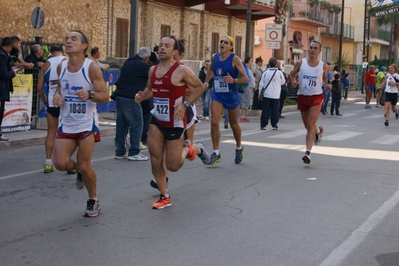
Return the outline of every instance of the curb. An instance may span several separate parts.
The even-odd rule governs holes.
[[[364,99],[358,98],[348,98],[347,100],[343,100],[341,101],[341,105],[343,104],[347,104],[352,103],[364,101]],[[298,110],[297,105],[293,105],[289,106],[284,106],[282,110],[282,113],[287,112],[297,111]],[[261,110],[247,110],[247,115],[250,116],[260,116],[261,114]],[[329,102],[328,105],[329,107],[331,104],[331,102]]]
[[[0,144],[0,150],[15,148],[20,147],[26,147],[33,146],[44,145],[47,132],[46,130],[41,130],[41,132],[37,134],[41,136],[30,137],[28,136],[16,139],[12,139],[12,138],[8,141],[1,141]],[[115,127],[111,127],[103,128],[100,127],[100,131],[101,137],[105,137],[113,135],[115,135],[116,129]]]

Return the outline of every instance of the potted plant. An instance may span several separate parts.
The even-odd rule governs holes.
[[[298,14],[299,16],[303,17],[307,16],[307,11],[301,10],[303,11],[299,11]]]
[[[334,5],[331,5],[332,10],[333,8],[333,12],[337,14],[341,12],[342,8],[340,6],[333,4]]]

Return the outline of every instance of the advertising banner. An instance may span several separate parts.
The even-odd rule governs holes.
[[[32,75],[28,74],[17,74],[13,80],[13,85],[14,91],[10,97],[10,101],[5,103],[5,110],[2,123],[1,132],[4,133],[21,131],[25,131],[31,129],[31,117],[32,101],[33,83],[33,79]]]

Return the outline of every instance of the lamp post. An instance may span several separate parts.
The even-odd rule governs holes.
[[[247,4],[246,21],[246,33],[245,50],[245,57],[249,57],[250,56],[249,53],[251,31],[251,15],[252,13],[251,8],[251,4],[252,0],[247,0]]]
[[[129,52],[129,57],[131,57],[136,54],[137,50],[137,35],[138,29],[137,31],[138,25],[138,18],[139,0],[131,0],[130,3],[131,3],[130,22],[130,33]]]
[[[341,25],[340,34],[339,49],[338,66],[341,71],[342,61],[342,45],[343,41],[344,27],[344,14],[345,4],[345,0],[342,0],[341,15]]]
[[[368,6],[368,0],[365,0],[364,19],[364,26],[363,45],[363,62],[368,62],[369,58],[369,51],[370,31],[370,16]],[[364,94],[364,75],[368,68],[368,63],[366,68],[363,68],[363,64],[362,67],[362,78],[361,93]],[[367,52],[366,49],[366,41],[367,43]],[[367,41],[366,39],[367,37]]]

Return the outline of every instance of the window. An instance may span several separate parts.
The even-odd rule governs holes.
[[[212,38],[211,53],[213,54],[218,52],[219,50],[219,33],[212,33]]]
[[[323,47],[322,50],[322,61],[325,62],[331,62],[331,47]]]
[[[116,21],[116,40],[115,53],[115,57],[126,58],[128,57],[128,50],[129,30],[129,21],[130,20],[126,19],[117,18]]]
[[[167,36],[171,35],[171,26],[169,25],[161,25],[161,38],[165,36]]]
[[[241,58],[241,51],[242,37],[240,36],[236,36],[235,39],[235,44],[234,51],[237,56]]]

